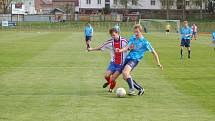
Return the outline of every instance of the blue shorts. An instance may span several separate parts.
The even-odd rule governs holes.
[[[86,38],[86,41],[91,41],[92,36],[86,36],[85,40]]]
[[[124,63],[124,68],[127,64],[128,65],[132,68],[132,70],[138,65],[139,61],[137,60],[131,59],[127,59],[127,57]]]
[[[182,39],[181,42],[181,46],[190,47],[190,39]]]
[[[123,65],[115,64],[114,62],[110,62],[109,66],[108,66],[107,70],[113,72],[113,73],[116,72],[116,71],[121,73],[123,69]]]
[[[215,40],[212,41],[214,46],[215,48]]]
[[[192,35],[196,35],[197,33],[198,32],[193,32]]]

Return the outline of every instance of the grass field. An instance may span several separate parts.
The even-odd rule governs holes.
[[[108,94],[106,89],[100,88],[104,82],[103,75],[106,68],[110,60],[108,52],[87,52],[85,49],[83,33],[75,32],[9,32],[0,32],[0,121],[215,121],[215,55],[211,43],[211,37],[208,35],[200,35],[198,40],[192,42],[192,56],[190,60],[185,57],[184,61],[179,59],[179,42],[174,33],[167,37],[163,34],[145,34],[146,38],[151,42],[153,46],[159,53],[161,61],[164,66],[164,70],[162,71],[154,65],[153,59],[151,53],[146,53],[144,60],[138,66],[133,72],[134,78],[144,86],[146,93],[140,97],[134,97],[116,98],[115,94]],[[91,45],[95,46],[109,38],[109,34],[102,32],[96,32]],[[118,80],[118,87],[128,88],[121,76]],[[132,33],[122,33],[128,38]]]

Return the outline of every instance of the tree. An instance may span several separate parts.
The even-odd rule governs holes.
[[[160,0],[161,3],[164,9],[166,9],[166,19],[169,19],[169,15],[170,7],[174,5],[175,4],[173,4],[175,0]]]
[[[5,15],[8,11],[8,9],[10,5],[10,2],[13,0],[4,0],[2,1],[3,7],[3,12]]]
[[[187,18],[186,17],[185,13],[186,9],[186,7],[185,0],[177,0],[176,5],[177,3],[177,9],[182,9],[182,15],[183,13],[182,18],[183,19]]]
[[[208,11],[214,13],[215,11],[215,0],[209,0],[208,3]]]
[[[207,5],[208,4],[208,0],[191,0],[192,4],[196,6],[199,6],[200,8],[200,19],[203,19],[203,5]]]

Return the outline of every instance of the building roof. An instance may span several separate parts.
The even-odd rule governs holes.
[[[45,4],[52,4],[52,0],[40,0]]]
[[[57,12],[65,13],[65,11],[59,8],[57,8],[53,9],[50,13],[55,14]]]

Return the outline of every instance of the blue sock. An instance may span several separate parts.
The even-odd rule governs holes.
[[[139,90],[143,89],[143,87],[137,83],[136,84],[135,80],[133,80],[134,84],[134,88],[138,90]]]
[[[130,89],[134,89],[134,84],[132,79],[130,78],[128,78],[127,81],[129,88]]]

